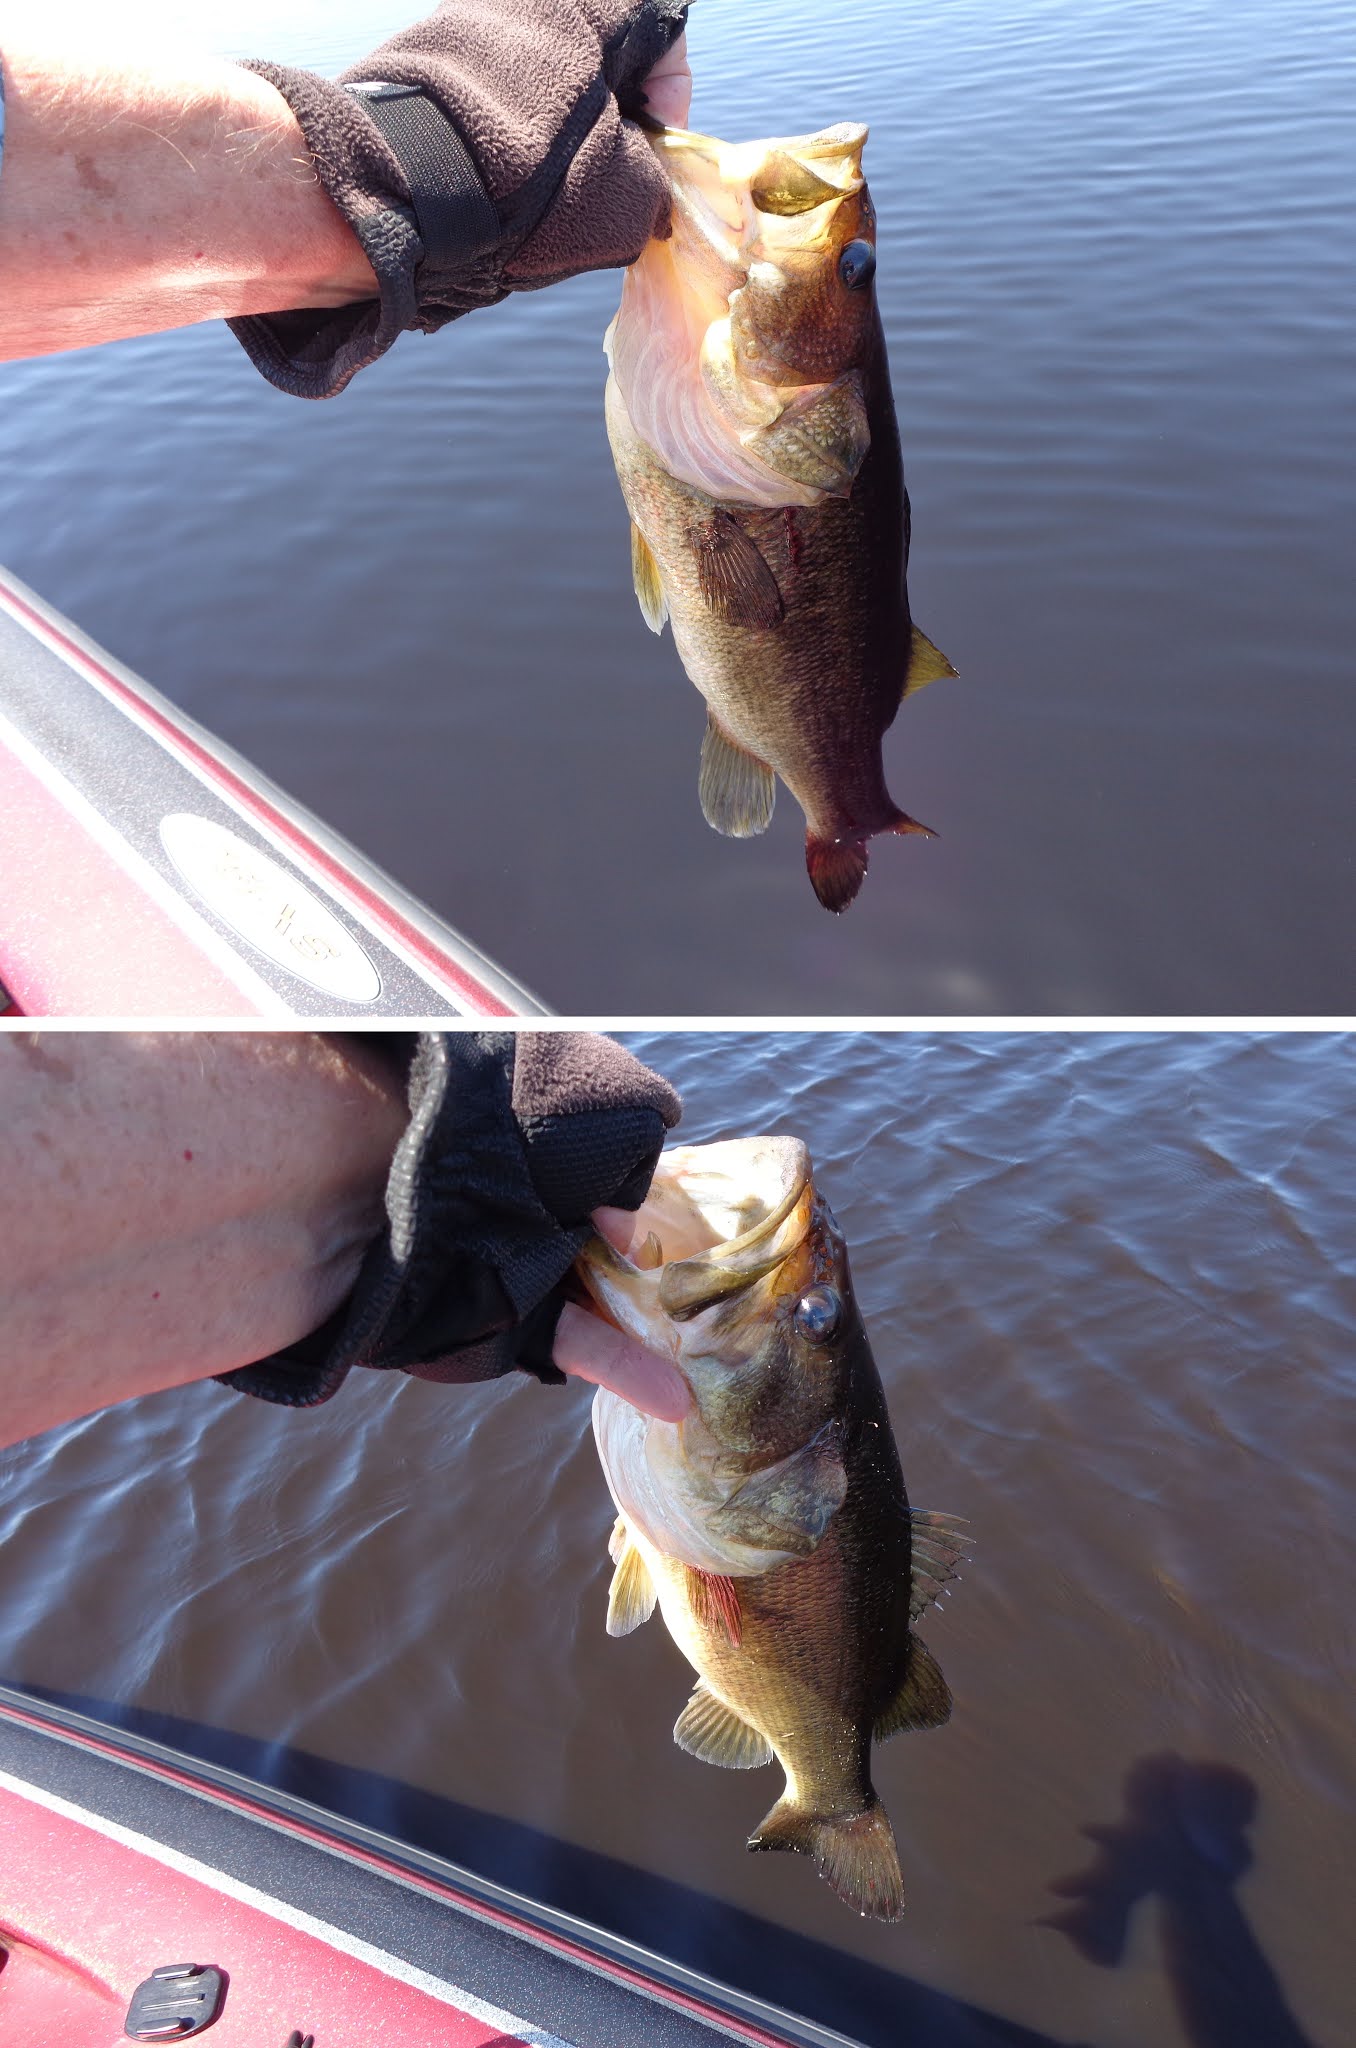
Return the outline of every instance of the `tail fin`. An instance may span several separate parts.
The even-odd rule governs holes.
[[[812,886],[820,903],[831,912],[839,914],[846,910],[858,894],[870,862],[865,840],[879,833],[936,837],[931,829],[895,808],[885,822],[859,837],[837,840],[819,838],[810,830],[806,836],[806,864]]]
[[[749,1850],[799,1852],[813,1858],[817,1870],[843,1901],[863,1916],[892,1921],[902,1917],[904,1889],[893,1830],[875,1793],[865,1810],[853,1816],[821,1817],[795,1803],[789,1794],[777,1802],[748,1842]]]

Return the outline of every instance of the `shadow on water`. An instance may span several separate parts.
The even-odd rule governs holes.
[[[1125,1817],[1115,1824],[1092,1824],[1082,1831],[1099,1850],[1090,1868],[1055,1881],[1049,1889],[1072,1904],[1040,1923],[1063,1932],[1086,1960],[1106,1968],[1118,1967],[1124,1955],[1135,1907],[1152,1897],[1157,1899],[1162,1961],[1191,2048],[1315,2048],[1289,2008],[1275,1972],[1266,1959],[1235,1895],[1235,1886],[1253,1861],[1246,1835],[1258,1808],[1256,1788],[1248,1777],[1220,1764],[1196,1762],[1168,1753],[1137,1760],[1124,1781]]]
[[[847,2034],[875,2048],[1072,2048],[1072,2044],[1030,2029],[607,1855],[561,1842],[526,1825],[280,1744],[270,1744],[183,1718],[29,1685],[28,1694],[263,1782],[442,1857],[549,1906],[604,1926],[673,1960]]]

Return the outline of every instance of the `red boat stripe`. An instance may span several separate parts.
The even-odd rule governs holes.
[[[169,1014],[186,1017],[289,1016],[286,1006],[233,951],[23,738],[0,717],[0,839],[2,843],[7,922],[0,934],[0,965],[15,1001],[28,1015]],[[26,963],[22,929],[26,916],[42,919],[43,943],[32,951],[43,963],[37,972]],[[134,960],[149,995],[145,1004],[130,1007],[125,994],[129,959]],[[71,1001],[66,978],[80,999]]]
[[[364,1847],[347,1837],[338,1846],[320,1829],[216,1785],[206,1786],[186,1772],[137,1755],[134,1767],[314,1843],[329,1851],[361,1862],[396,1881],[445,1900],[470,1915],[497,1924],[602,1974],[624,1982],[647,1997],[692,2013],[759,2048],[787,2048],[784,2039],[693,1994],[672,1987],[522,1917]],[[2,1710],[6,1717],[126,1763],[127,1755],[114,1744],[84,1733],[64,1730],[7,1703]]]
[[[165,746],[208,783],[226,792],[234,803],[287,851],[323,876],[328,887],[391,943],[401,945],[425,971],[436,975],[474,1014],[508,1018],[516,1013],[283,814],[137,692],[69,638],[1,581],[0,604],[63,660],[152,732]]]
[[[0,1789],[43,1810],[42,1856],[9,1857],[0,1881],[6,1919],[24,1937],[50,1910],[53,1879],[60,1885],[63,1956],[90,1976],[130,1995],[145,1959],[147,1936],[179,1954],[196,1950],[206,1936],[224,1946],[232,1983],[222,2019],[223,2048],[233,2037],[224,2020],[235,2019],[237,2042],[261,2038],[280,1994],[291,2002],[292,2018],[306,2019],[306,1984],[323,1982],[317,2001],[326,2008],[324,2036],[360,2038],[393,2027],[415,2048],[571,2048],[559,2037],[444,1980],[175,1850],[0,1771]],[[158,1884],[141,1869],[132,1879],[117,1846],[178,1874],[179,1884]],[[291,1940],[259,1936],[255,1914],[290,1929]],[[436,2014],[423,2010],[393,1983],[436,2003]],[[313,1942],[348,1959],[346,1968],[312,1951]],[[120,1899],[119,1915],[110,1918],[106,1905]],[[241,2001],[252,2001],[258,2010],[244,2012]]]

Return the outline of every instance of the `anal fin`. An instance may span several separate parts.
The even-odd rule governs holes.
[[[699,777],[699,797],[704,817],[713,828],[724,835],[739,838],[755,836],[766,830],[772,816],[775,800],[775,778],[770,767],[735,744],[709,715],[702,747]]]
[[[669,609],[656,559],[640,528],[632,520],[631,529],[631,552],[633,581],[636,594],[645,622],[655,634],[661,634],[669,616]]]
[[[878,1716],[873,1728],[873,1739],[881,1743],[903,1730],[919,1730],[943,1725],[951,1717],[952,1696],[938,1665],[919,1637],[911,1634],[904,1678],[894,1696]]]
[[[711,1692],[703,1682],[698,1684],[675,1724],[674,1739],[678,1746],[699,1759],[723,1768],[752,1769],[772,1761],[774,1753],[766,1738]]]

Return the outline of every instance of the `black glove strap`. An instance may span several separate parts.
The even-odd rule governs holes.
[[[345,86],[359,101],[392,148],[408,178],[416,223],[424,249],[424,261],[439,271],[454,271],[497,246],[502,236],[501,223],[459,132],[434,101],[417,87],[374,81]]]

